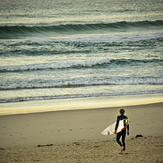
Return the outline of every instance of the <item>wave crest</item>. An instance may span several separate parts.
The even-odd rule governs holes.
[[[154,21],[146,21],[130,22],[122,21],[124,22],[106,23],[88,24],[73,24],[57,25],[53,25],[47,26],[43,25],[33,26],[19,26],[21,25],[13,26],[1,26],[0,29],[0,37],[1,39],[10,38],[17,36],[17,37],[30,36],[30,34],[32,34],[31,37],[34,34],[46,34],[50,32],[51,33],[53,32],[54,35],[59,33],[60,34],[65,33],[84,32],[96,30],[111,30],[113,31],[119,29],[128,28],[139,27],[143,28],[144,27],[159,26],[163,26],[163,20],[158,20]]]

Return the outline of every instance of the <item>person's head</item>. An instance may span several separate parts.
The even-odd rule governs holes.
[[[120,113],[122,116],[125,112],[125,110],[124,109],[120,109]]]

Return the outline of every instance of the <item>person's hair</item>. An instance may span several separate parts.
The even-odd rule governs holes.
[[[120,114],[122,114],[122,116],[125,112],[125,110],[124,109],[120,109]]]

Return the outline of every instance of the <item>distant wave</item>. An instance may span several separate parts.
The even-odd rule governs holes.
[[[57,25],[53,25],[47,26],[43,25],[33,26],[0,26],[0,39],[2,39],[16,37],[30,36],[30,34],[48,33],[49,32],[58,33],[77,32],[83,32],[97,30],[115,30],[125,28],[141,27],[141,28],[145,27],[158,26],[163,26],[163,20],[157,20],[155,21],[147,21],[129,22],[124,21],[122,22],[108,23],[90,24],[75,24]]]
[[[55,69],[59,69],[76,68],[74,69],[83,68],[92,68],[96,66],[100,67],[105,66],[109,66],[129,64],[149,63],[162,63],[163,61],[163,59],[153,59],[145,60],[127,59],[115,59],[103,58],[105,59],[100,59],[88,61],[74,62],[68,62],[50,63],[35,64],[23,65],[18,65],[4,66],[0,66],[0,72],[8,72],[25,71],[38,70]]]

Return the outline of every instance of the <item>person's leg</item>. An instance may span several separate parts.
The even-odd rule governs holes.
[[[123,130],[122,133],[122,146],[124,147],[123,150],[124,152],[125,150],[125,140],[126,134],[126,130]]]
[[[122,147],[122,143],[120,142],[120,138],[122,134],[120,131],[118,134],[117,132],[117,135],[116,140],[118,144]]]

